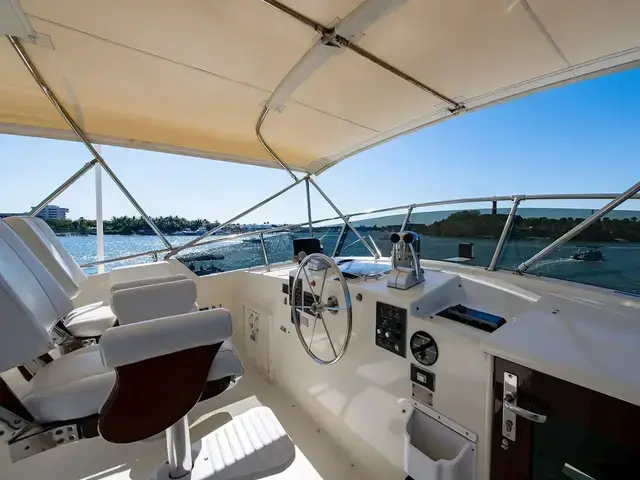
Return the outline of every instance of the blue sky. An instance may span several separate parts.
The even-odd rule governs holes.
[[[320,176],[318,182],[344,213],[401,204],[474,196],[552,193],[621,192],[640,179],[640,70],[636,69],[593,79],[542,92],[510,102],[461,116],[397,139],[348,159]],[[174,215],[223,221],[290,183],[290,178],[284,171],[112,147],[102,147],[103,157],[150,215]],[[90,158],[85,148],[79,143],[0,135],[0,170],[3,182],[0,191],[0,212],[21,212],[36,204]],[[304,185],[299,186],[246,218],[246,222],[286,222],[303,221],[306,215]],[[71,217],[95,218],[93,175],[91,171],[54,202],[69,208]],[[135,213],[134,209],[105,175],[103,182],[105,217]],[[564,202],[528,203],[522,206],[596,208],[604,202]],[[312,199],[314,218],[332,216],[333,212],[320,196],[314,192]],[[621,209],[640,209],[640,200],[624,203]]]

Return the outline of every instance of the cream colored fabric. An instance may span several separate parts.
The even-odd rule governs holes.
[[[118,318],[120,325],[141,322],[155,318],[177,315],[197,310],[195,306],[197,294],[196,283],[192,280],[184,278],[175,281],[161,282],[112,290],[111,306]]]
[[[232,336],[232,323],[230,311],[220,308],[211,310],[195,312],[158,318],[116,327],[107,330],[100,340],[101,354],[106,365],[112,368],[141,361],[145,359],[168,354],[205,345],[210,345],[225,341]]]
[[[99,302],[79,308],[73,311],[64,319],[65,326],[74,337],[79,338],[84,338],[99,337],[109,328],[115,325],[117,319],[108,302]]]
[[[44,422],[62,421],[86,417],[98,413],[111,391],[116,380],[116,371],[104,365],[99,344],[82,348],[56,359],[39,370],[21,394],[21,401],[37,422]],[[243,375],[244,369],[233,344],[229,341],[224,341],[209,370],[207,381],[213,381],[228,377],[235,381]],[[155,355],[149,345],[147,348],[150,358]],[[122,327],[114,327],[113,331]]]
[[[16,216],[3,219],[16,233],[72,299],[76,296],[87,277],[83,270],[68,252],[48,224],[42,219],[35,217]]]
[[[138,1],[20,0],[34,31],[50,36],[54,50],[25,43],[26,50],[48,84],[94,141],[276,167],[277,166],[256,140],[254,128],[263,106],[279,83],[318,39],[315,31],[259,0],[210,1],[142,0]],[[359,46],[470,109],[609,69],[634,65],[640,58],[640,2],[628,0],[458,0],[454,1],[406,0],[352,38]],[[444,102],[350,51],[326,46],[327,59],[291,95],[281,110],[270,113],[263,127],[264,137],[287,164],[296,169],[313,172],[361,150],[408,131],[452,116]],[[27,72],[7,40],[0,41],[0,131],[63,138],[74,138]],[[290,0],[284,3],[324,25],[333,25],[365,2],[358,0]]]

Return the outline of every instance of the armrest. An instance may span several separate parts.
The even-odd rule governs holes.
[[[197,347],[220,343],[230,338],[232,333],[232,322],[230,312],[225,309],[215,309],[155,319],[133,324],[113,327],[107,330],[100,339],[99,345],[104,363],[109,368],[114,368],[173,353]]]
[[[113,293],[111,301],[111,307],[121,325],[158,318],[172,316],[197,310],[195,303],[197,295],[197,289],[194,280],[181,279],[176,281],[116,289]]]
[[[171,267],[171,263],[167,261],[155,262],[130,265],[115,268],[108,274],[111,285],[126,281],[142,279],[150,279],[167,277],[176,272]]]
[[[189,279],[186,275],[182,274],[177,274],[168,276],[139,279],[132,280],[119,282],[114,284],[110,287],[110,291],[112,295],[116,291],[124,289],[156,284],[173,282],[173,281]]]

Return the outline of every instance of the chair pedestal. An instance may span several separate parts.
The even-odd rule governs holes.
[[[169,477],[172,479],[178,479],[184,477],[192,470],[193,466],[189,428],[187,415],[166,430],[166,435],[169,469]]]
[[[199,455],[201,448],[202,442],[198,441],[191,445],[188,419],[186,415],[165,431],[167,450],[167,460],[155,472],[152,476],[151,480],[173,480],[193,478],[193,474],[194,464],[193,459]]]
[[[278,420],[268,407],[260,406],[251,409],[233,418],[204,437],[193,445],[172,442],[169,431],[182,425],[182,420],[168,430],[167,441],[169,448],[169,460],[157,471],[153,480],[167,480],[181,477],[172,476],[179,474],[175,469],[181,467],[184,480],[245,479],[263,478],[283,472],[291,466],[296,457],[295,446]],[[193,459],[193,463],[183,463],[187,457]],[[177,453],[172,460],[172,449]],[[294,478],[308,478],[304,476]],[[187,448],[185,452],[183,445]]]

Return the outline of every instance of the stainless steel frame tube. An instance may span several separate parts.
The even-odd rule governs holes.
[[[300,183],[308,177],[302,177],[291,184],[255,205],[205,233],[183,245],[174,248],[163,258],[168,259],[178,253],[197,244],[201,240],[211,235],[233,223],[239,219],[281,195]]]
[[[54,93],[50,90],[45,82],[31,61],[17,38],[7,35],[7,37],[18,55],[30,73],[33,78],[53,105],[96,160],[101,164],[105,171],[145,220],[150,227],[163,242],[166,246],[172,248],[171,244],[122,183],[108,165],[97,150],[93,146],[85,134],[58,100]]]
[[[305,181],[307,204],[308,224],[309,236],[313,238],[313,225],[311,208],[310,191],[309,179],[307,177]]]
[[[68,188],[80,178],[98,162],[95,158],[85,164],[67,180],[50,194],[48,196],[29,212],[28,216],[33,217]]]
[[[346,216],[342,214],[338,208],[323,191],[312,178],[309,177],[309,180],[318,191],[340,217],[343,221],[354,233],[363,244],[369,252],[374,258],[380,258],[376,252],[365,240],[355,227],[351,224]]]
[[[638,182],[621,194],[598,211],[593,214],[575,227],[526,261],[519,265],[515,272],[522,273],[539,261],[560,247],[593,224],[603,217],[608,213],[627,200],[633,197],[640,189],[640,182]]]
[[[508,238],[508,236],[511,230],[516,213],[521,200],[520,201],[520,197],[515,197],[510,211],[507,218],[503,229],[488,269],[490,272],[495,270],[504,246]]]

